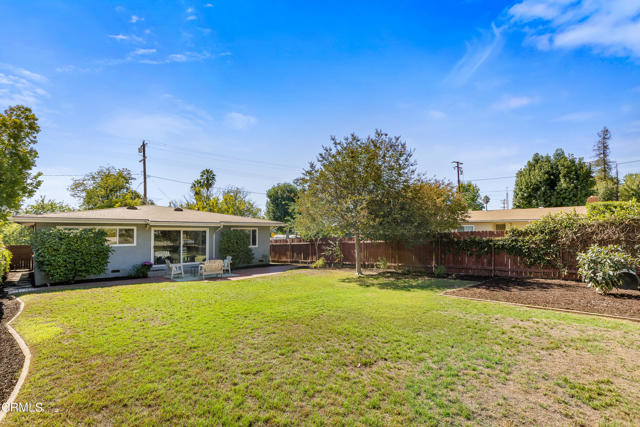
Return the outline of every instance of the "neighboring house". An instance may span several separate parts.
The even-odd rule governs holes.
[[[536,221],[549,214],[566,213],[575,212],[579,214],[586,214],[586,206],[574,206],[570,207],[533,208],[523,209],[515,209],[476,211],[469,211],[466,219],[456,231],[503,231],[511,227],[522,227],[531,222]]]
[[[198,263],[208,259],[221,258],[220,247],[220,232],[226,229],[239,229],[246,230],[256,263],[269,262],[271,227],[283,225],[281,222],[177,208],[145,205],[143,206],[44,214],[40,215],[16,215],[10,219],[14,222],[39,229],[51,227],[76,228],[100,228],[106,231],[108,240],[114,249],[105,274],[97,277],[113,277],[126,276],[134,266],[147,262],[153,262],[152,274],[161,274],[166,268],[165,260],[169,259],[171,263],[184,264],[186,272],[192,266],[197,269]],[[44,284],[48,280],[35,264],[34,271],[36,285]]]

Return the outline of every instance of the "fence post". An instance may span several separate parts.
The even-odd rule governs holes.
[[[289,261],[287,262],[291,263],[293,262],[292,259],[292,250],[291,239],[288,239],[288,255]]]
[[[495,277],[495,247],[493,239],[491,242],[491,276],[492,278]]]

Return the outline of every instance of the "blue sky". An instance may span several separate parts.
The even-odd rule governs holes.
[[[187,195],[189,183],[205,168],[212,168],[218,176],[218,186],[238,185],[252,192],[251,197],[263,208],[266,190],[273,184],[294,179],[332,135],[371,134],[376,127],[404,138],[414,150],[421,172],[453,180],[452,160],[464,161],[464,178],[475,181],[492,200],[489,208],[500,208],[506,187],[513,188],[513,179],[480,179],[512,176],[535,152],[550,153],[559,147],[589,160],[597,131],[605,125],[613,132],[612,155],[620,161],[640,159],[640,1],[567,0],[484,1],[290,2],[279,1],[81,2],[45,0],[24,2],[0,1],[0,107],[23,103],[32,107],[41,120],[38,169],[47,175],[39,193],[76,204],[66,191],[72,177],[109,165],[141,171],[137,149],[142,139],[150,140],[148,174],[176,181],[149,178],[149,196],[160,205]],[[640,170],[640,162],[621,165],[620,174]]]

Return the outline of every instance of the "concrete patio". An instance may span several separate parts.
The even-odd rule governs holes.
[[[268,276],[282,273],[292,269],[299,268],[299,266],[289,265],[268,265],[270,266],[243,268],[232,270],[232,276],[222,277],[209,277],[203,280],[192,276],[191,281],[188,277],[172,279],[165,277],[154,277],[134,279],[127,279],[127,278],[111,280],[82,282],[66,285],[59,285],[40,287],[11,286],[6,289],[10,295],[19,295],[27,293],[32,293],[58,291],[89,288],[119,286],[122,285],[131,285],[147,283],[202,281],[211,282],[241,280],[250,278]]]

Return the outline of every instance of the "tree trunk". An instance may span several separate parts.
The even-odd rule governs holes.
[[[317,239],[315,239],[315,261],[318,261],[319,257],[319,238]]]
[[[361,268],[360,251],[360,236],[357,232],[355,235],[355,254],[356,274],[358,276],[362,274]]]

